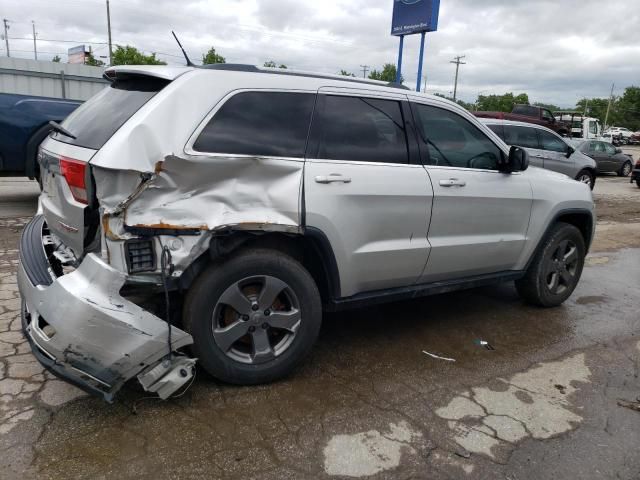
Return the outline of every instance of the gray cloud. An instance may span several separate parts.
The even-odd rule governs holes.
[[[620,88],[640,82],[640,43],[639,39],[640,11],[625,0],[610,0],[605,4],[595,0],[448,0],[442,3],[439,32],[428,34],[425,61],[428,92],[449,93],[453,88],[454,66],[449,63],[455,54],[466,55],[467,64],[461,67],[459,91],[462,99],[473,100],[480,93],[528,92],[532,100],[571,106],[582,96],[607,96],[612,81]],[[212,45],[230,61],[260,64],[269,59],[301,69],[335,73],[342,69],[358,74],[363,64],[379,69],[383,63],[396,61],[398,40],[390,36],[391,0],[229,0],[182,0],[111,0],[113,37],[115,43],[133,45],[147,52],[154,52],[170,63],[181,64],[180,53],[170,35],[170,29],[176,29],[194,61]],[[3,15],[12,20],[10,37],[30,38],[32,18],[38,27],[40,58],[50,58],[56,53],[63,53],[74,43],[48,42],[43,39],[106,42],[105,2],[101,0],[24,0],[4,3]],[[403,73],[409,86],[415,87],[417,64],[418,36],[407,38]],[[14,56],[31,57],[32,41],[11,39]],[[104,42],[92,45],[98,55],[107,55]]]

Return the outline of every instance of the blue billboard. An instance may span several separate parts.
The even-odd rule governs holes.
[[[440,0],[394,0],[392,27],[391,34],[399,36],[425,32],[432,32],[437,30],[439,13]]]

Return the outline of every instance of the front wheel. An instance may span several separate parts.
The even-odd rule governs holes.
[[[576,180],[589,186],[591,190],[593,190],[595,185],[595,177],[594,173],[593,173],[588,170],[585,169],[580,171],[576,177]]]
[[[632,170],[632,165],[630,161],[626,161],[621,168],[617,173],[617,175],[621,177],[625,177],[629,176]]]
[[[183,318],[186,330],[194,337],[192,349],[204,369],[213,376],[228,383],[247,385],[271,382],[289,374],[310,351],[319,333],[322,315],[320,295],[313,279],[304,267],[287,255],[272,250],[251,250],[237,254],[223,263],[209,266],[191,288],[186,299]]]
[[[523,278],[516,281],[516,287],[521,297],[528,302],[543,307],[553,307],[562,304],[575,290],[582,273],[586,252],[585,242],[580,231],[574,226],[560,221],[552,229],[542,244]]]

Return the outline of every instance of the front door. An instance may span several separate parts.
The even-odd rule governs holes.
[[[363,292],[410,285],[416,282],[424,269],[429,253],[427,231],[432,204],[432,190],[427,173],[416,157],[416,164],[411,164],[407,134],[413,135],[413,131],[408,132],[405,120],[409,111],[404,94],[393,98],[376,97],[374,93],[321,93],[314,116],[304,175],[305,212],[306,226],[321,230],[328,238],[335,254],[341,282],[341,296],[346,297]]]
[[[414,115],[418,127],[422,155],[434,189],[434,202],[428,238],[431,245],[431,251],[421,283],[462,278],[510,270],[515,266],[524,248],[532,205],[532,190],[529,182],[523,173],[504,174],[497,171],[498,160],[505,154],[486,134],[457,112],[435,106],[415,104]]]
[[[573,178],[576,174],[575,169],[575,162],[571,157],[567,157],[569,148],[566,142],[560,137],[553,133],[538,129],[538,133],[540,137],[540,142],[544,157],[544,168],[568,175]]]

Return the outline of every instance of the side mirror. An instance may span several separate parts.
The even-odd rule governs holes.
[[[617,154],[623,153],[621,148],[616,148],[615,153],[616,151],[616,155]]]
[[[504,165],[501,166],[500,171],[504,173],[510,173],[518,171],[524,171],[528,168],[529,164],[529,156],[528,152],[524,149],[513,145],[510,149],[509,155]]]
[[[572,146],[568,146],[568,150],[566,154],[566,158],[570,158],[573,153],[575,153],[575,149]]]

